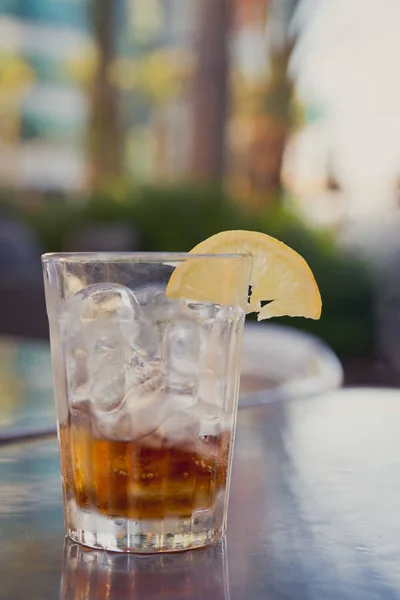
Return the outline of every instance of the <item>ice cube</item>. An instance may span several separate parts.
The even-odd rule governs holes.
[[[201,372],[199,378],[199,384],[198,393],[202,401],[222,407],[224,406],[225,385],[228,375],[228,370],[229,346],[223,336],[218,334],[218,332],[208,333],[203,349],[201,360]]]
[[[74,349],[71,353],[71,347],[67,360],[68,396],[73,406],[87,400],[93,403],[98,410],[112,410],[121,402],[125,395],[125,376],[118,349],[102,343],[96,343],[93,348],[87,351],[80,348]],[[85,339],[83,335],[83,344],[86,348]]]
[[[81,390],[88,378],[87,369],[87,355],[83,344],[76,343],[74,339],[74,344],[70,343],[65,344],[67,349],[65,358],[66,364],[67,390],[72,405],[78,404],[83,400],[87,400],[85,393],[81,394]]]
[[[166,417],[164,410],[165,404],[165,396],[161,386],[161,378],[156,376],[152,379],[149,379],[133,387],[126,395],[118,407],[113,410],[106,413],[102,412],[95,413],[96,421],[96,426],[99,433],[110,439],[123,440],[132,440],[141,438],[155,431]]]
[[[125,371],[126,375],[126,381],[127,391],[136,385],[140,385],[153,378],[161,375],[161,368],[159,362],[146,360],[132,347],[128,346],[127,350],[126,367]]]
[[[186,300],[186,309],[187,313],[191,319],[195,321],[204,325],[207,324],[212,325],[218,315],[219,311],[222,307],[219,305],[209,302],[197,302],[190,300]]]
[[[79,291],[67,301],[66,308],[61,324],[62,333],[65,343],[68,393],[72,405],[89,399],[99,411],[112,411],[121,403],[131,387],[153,376],[158,369],[146,361],[147,355],[146,350],[137,347],[138,332],[143,323],[141,308],[135,296],[129,289],[117,284],[106,283],[92,285]]]
[[[163,341],[168,323],[178,318],[180,313],[179,301],[168,299],[165,295],[165,288],[158,285],[143,287],[135,291],[141,310],[143,317],[139,324],[139,330],[137,336],[137,341],[139,346],[146,349],[147,357],[151,361],[161,360]]]
[[[145,308],[156,308],[159,306],[164,305],[165,302],[172,302],[165,296],[165,286],[155,284],[151,284],[153,285],[143,286],[135,289],[135,294],[141,306]]]
[[[87,363],[87,377],[84,383],[75,387],[70,386],[70,398],[73,405],[86,400],[92,402],[97,411],[112,411],[121,404],[129,390],[136,386],[140,387],[143,383],[159,374],[158,366],[147,363],[128,345],[123,343],[119,345],[111,346],[102,344],[98,344],[93,352],[89,352]]]
[[[165,379],[168,390],[172,392],[187,394],[193,398],[197,398],[197,394],[199,374],[199,364],[201,348],[201,330],[198,324],[186,318],[180,318],[168,324],[165,331],[164,340],[163,356],[165,363]]]
[[[200,414],[196,409],[196,403],[191,395],[177,394],[171,395],[163,386],[163,376],[159,373],[154,377],[132,387],[118,407],[110,412],[94,412],[97,419],[97,428],[100,434],[112,439],[127,440],[152,440],[152,446],[163,443],[172,445],[191,441],[199,434]],[[208,414],[208,418],[212,420],[216,416]]]
[[[190,444],[194,444],[199,433],[199,426],[200,424],[199,417],[196,410],[191,408],[172,413],[165,419],[155,432],[162,440],[163,438],[164,445],[172,447]]]
[[[217,436],[226,425],[227,417],[223,410],[214,403],[210,403],[202,401],[198,403],[197,407],[199,422],[199,436]]]
[[[69,301],[74,303],[78,312],[79,312],[81,321],[86,322],[94,322],[97,324],[102,320],[111,321],[119,324],[126,323],[132,324],[138,311],[139,303],[134,293],[126,287],[122,285],[113,283],[102,283],[87,286],[72,296]]]

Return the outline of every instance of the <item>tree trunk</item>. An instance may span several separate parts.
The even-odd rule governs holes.
[[[224,171],[225,131],[227,115],[228,93],[228,69],[229,65],[227,40],[229,28],[229,0],[200,0],[198,51],[197,55],[198,60],[193,89],[193,132],[191,164],[191,174],[195,179],[214,182],[221,182]]]
[[[90,142],[90,156],[92,167],[92,181],[93,187],[98,188],[119,176],[122,170],[123,154],[122,133],[119,120],[118,91],[110,82],[108,75],[109,67],[116,55],[116,5],[115,0],[92,0],[93,29],[99,55],[98,67],[93,83],[91,103]]]

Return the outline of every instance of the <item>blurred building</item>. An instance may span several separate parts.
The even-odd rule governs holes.
[[[121,55],[132,59],[126,66],[127,79],[123,76],[123,112],[127,130],[127,149],[126,166],[129,173],[138,180],[158,178],[166,179],[180,177],[187,173],[192,138],[190,81],[192,77],[195,48],[195,31],[198,6],[196,0],[150,0],[144,3],[140,0],[126,0],[126,21],[121,25],[119,46]]]
[[[306,220],[318,226],[328,226],[340,224],[346,209],[345,196],[340,182],[339,175],[330,145],[330,137],[327,125],[310,115],[307,119],[307,125],[291,135],[286,146],[283,164],[282,175],[285,186],[290,198],[296,205]]]
[[[263,204],[280,194],[282,158],[291,122],[289,106],[292,88],[286,70],[290,48],[289,26],[297,0],[111,0],[4,0],[0,6],[0,178],[2,185],[34,190],[76,190],[91,184],[97,188],[127,175],[136,181],[164,181],[191,178],[196,181],[225,182],[234,195]]]
[[[287,109],[291,88],[285,74],[289,45],[288,26],[298,0],[237,0],[233,3],[226,0],[151,0],[144,5],[140,0],[128,0],[128,12],[120,42],[120,53],[133,59],[123,70],[122,85],[126,92],[124,96],[124,117],[128,123],[126,164],[130,173],[137,179],[174,179],[188,176],[195,180],[225,181],[236,197],[256,196],[264,203],[279,189],[282,157],[289,123]],[[135,71],[136,75],[129,86],[129,79]]]
[[[231,38],[232,60],[232,90],[231,113],[228,136],[228,185],[233,194],[242,196],[246,203],[261,207],[280,198],[282,185],[281,176],[282,159],[289,131],[292,126],[291,104],[292,98],[292,84],[287,74],[287,67],[292,45],[290,30],[290,23],[298,0],[237,0],[233,34]]]
[[[82,143],[88,112],[88,101],[75,72],[82,61],[94,52],[88,25],[86,0],[5,0],[0,7],[0,142],[1,146],[0,177],[2,185],[33,189],[78,189],[84,184],[86,167]]]
[[[380,228],[386,241],[389,234],[386,229],[399,219],[399,207],[397,181],[400,168],[400,119],[399,115],[400,87],[396,74],[399,43],[398,26],[400,7],[398,0],[389,0],[383,4],[375,0],[354,0],[350,3],[345,0],[301,0],[292,22],[292,28],[296,35],[296,41],[290,62],[290,72],[296,83],[296,94],[306,108],[302,129],[292,136],[286,156],[285,180],[293,198],[307,218],[317,224],[338,225],[350,244],[354,240],[361,245],[371,245],[371,231]]]

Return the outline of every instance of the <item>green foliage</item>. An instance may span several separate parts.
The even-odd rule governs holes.
[[[242,210],[226,197],[218,188],[206,187],[177,186],[169,188],[153,188],[149,187],[143,189],[134,209],[135,223],[141,235],[141,246],[143,250],[168,251],[188,251],[199,242],[221,230],[243,228],[250,223],[250,218],[245,215]]]
[[[28,211],[22,209],[21,216],[28,224],[32,226],[40,240],[41,246],[44,252],[58,252],[64,249],[63,245],[64,237],[68,232],[73,230],[78,224],[79,220],[77,211],[74,206],[62,201],[53,199],[41,207],[37,208],[33,211],[28,208]]]
[[[94,224],[127,224],[139,234],[140,246],[131,250],[156,251],[187,251],[204,239],[221,230],[236,229],[258,230],[277,237],[301,253],[308,262],[320,287],[323,303],[323,313],[320,321],[300,319],[279,319],[279,323],[285,323],[311,332],[326,340],[341,357],[370,355],[373,350],[373,283],[371,275],[363,263],[338,251],[331,235],[326,232],[316,232],[306,227],[299,217],[290,210],[278,204],[260,214],[247,211],[230,199],[218,188],[183,185],[163,188],[152,187],[134,188],[116,193],[97,194],[84,201],[76,199],[67,203],[59,199],[48,202],[38,211],[24,215],[39,236],[45,251],[72,250],[66,247],[66,241],[72,232]]]

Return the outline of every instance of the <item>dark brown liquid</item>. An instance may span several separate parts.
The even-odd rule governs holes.
[[[226,485],[230,440],[230,435],[226,432],[216,436],[204,436],[191,445],[173,447],[166,441],[149,436],[133,441],[117,441],[93,436],[90,426],[79,423],[61,427],[60,436],[64,485],[68,499],[74,496],[82,509],[96,509],[108,517],[139,519],[188,518],[194,511],[211,508],[218,494]]]

